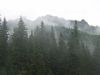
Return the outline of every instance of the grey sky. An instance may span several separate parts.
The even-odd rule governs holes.
[[[30,19],[33,20],[40,16],[43,16],[49,14],[60,17],[64,17],[66,19],[70,19],[75,20],[73,19],[80,20],[84,18],[87,22],[88,21],[89,24],[94,25],[99,25],[100,27],[100,0],[0,0],[0,14],[3,16],[7,17],[7,19],[14,19],[19,17],[20,15],[25,16]]]

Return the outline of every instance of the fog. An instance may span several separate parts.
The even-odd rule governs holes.
[[[19,17],[20,16],[24,16],[32,20],[36,19],[37,17],[42,16],[49,14],[56,16],[63,17],[66,19],[71,19],[75,20],[73,19],[79,20],[84,19],[88,21],[90,23],[88,24],[95,25],[100,25],[99,21],[100,19],[100,9],[99,11],[100,7],[100,1],[98,0],[0,0],[0,12],[1,16],[4,16],[8,18],[6,19],[14,19]]]

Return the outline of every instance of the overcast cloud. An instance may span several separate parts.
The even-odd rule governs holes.
[[[1,16],[5,16],[8,19],[13,19],[17,18],[22,15],[23,16],[25,16],[30,19],[33,20],[40,16],[43,16],[49,14],[56,16],[65,18],[66,19],[70,19],[75,20],[73,19],[80,20],[84,18],[87,22],[88,21],[89,24],[94,25],[99,25],[100,27],[100,0],[0,0],[0,12]]]

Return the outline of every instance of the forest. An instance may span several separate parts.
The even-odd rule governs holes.
[[[83,32],[78,29],[77,21],[75,19],[74,24],[74,28],[70,28],[68,29],[62,26],[60,27],[53,26],[49,26],[49,28],[48,29],[43,21],[42,20],[40,25],[36,26],[37,27],[33,30],[28,31],[28,30],[25,23],[24,22],[22,17],[20,17],[16,27],[13,29],[13,33],[9,34],[9,29],[7,25],[7,21],[5,17],[2,21],[0,19],[0,75],[100,75],[100,35],[94,35],[88,34]],[[93,44],[95,47],[94,51],[91,52],[90,48],[88,47],[89,45],[90,44],[85,41],[87,40],[88,42],[89,38],[92,38]],[[84,37],[87,37],[86,40],[83,40]]]

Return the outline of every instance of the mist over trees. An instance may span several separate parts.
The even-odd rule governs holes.
[[[100,35],[96,35],[92,36],[97,38],[93,39],[95,47],[95,50],[91,53],[90,49],[89,49],[87,44],[85,42],[82,37],[84,36],[90,37],[91,35],[81,32],[78,28],[77,22],[75,19],[74,24],[74,28],[72,29],[68,29],[62,26],[63,27],[49,26],[47,29],[47,27],[43,21],[42,21],[40,25],[37,26],[34,30],[30,30],[30,33],[29,33],[25,23],[24,22],[22,17],[20,17],[17,25],[18,26],[13,29],[13,33],[11,34],[8,33],[9,31],[7,24],[6,18],[4,18],[2,22],[0,18],[0,75],[100,75],[100,50],[99,52],[100,46]]]

